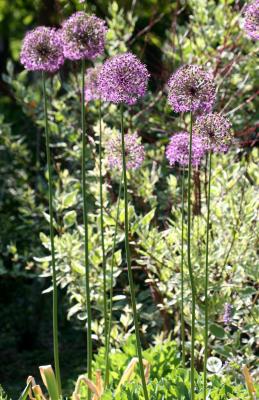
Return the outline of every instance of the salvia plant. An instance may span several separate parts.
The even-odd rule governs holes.
[[[124,115],[146,95],[150,75],[145,64],[134,54],[128,51],[115,54],[101,63],[99,58],[95,66],[93,61],[104,54],[108,28],[105,21],[83,11],[75,13],[63,22],[60,29],[41,26],[27,33],[24,39],[20,57],[21,62],[27,70],[41,73],[44,114],[49,205],[50,244],[53,293],[53,347],[55,374],[50,366],[40,367],[40,373],[50,399],[55,400],[62,396],[62,383],[59,362],[59,340],[56,254],[59,250],[59,240],[55,236],[55,224],[53,200],[53,166],[50,141],[49,117],[50,109],[46,87],[47,77],[60,71],[66,59],[81,65],[80,111],[81,115],[81,179],[83,227],[80,238],[83,242],[84,262],[85,299],[87,322],[87,375],[79,376],[72,398],[76,400],[81,396],[81,386],[86,386],[88,399],[156,399],[165,398],[162,392],[170,391],[172,398],[200,399],[217,398],[212,389],[208,398],[208,371],[218,370],[209,354],[209,350],[210,257],[212,220],[211,215],[213,167],[214,154],[224,155],[235,144],[231,120],[216,106],[218,89],[211,68],[207,65],[190,64],[181,66],[171,74],[167,87],[167,101],[172,111],[188,121],[184,129],[173,132],[164,153],[171,169],[178,166],[181,173],[181,198],[179,243],[180,253],[180,278],[181,360],[170,359],[171,355],[170,349],[159,349],[169,353],[161,363],[167,363],[171,374],[175,365],[182,369],[178,376],[157,376],[156,386],[149,385],[149,379],[152,374],[153,355],[147,352],[143,355],[141,340],[141,328],[132,269],[132,255],[134,238],[132,231],[138,234],[138,251],[143,259],[153,255],[148,251],[151,235],[159,237],[159,232],[148,228],[155,212],[150,212],[139,222],[129,202],[128,178],[142,167],[145,157],[145,150],[137,131],[126,128]],[[94,267],[90,259],[90,250],[95,239],[88,220],[93,218],[89,211],[88,199],[92,189],[87,186],[87,122],[89,118],[91,102],[95,102],[98,108],[98,174],[99,180],[97,197],[101,220],[96,222],[101,243],[102,275],[102,298],[104,347],[102,355],[102,364],[98,365],[98,357],[93,362],[93,333],[95,329],[92,316],[90,275]],[[111,342],[113,335],[113,291],[118,255],[118,238],[124,243],[131,301],[131,309],[127,315],[133,319],[135,342],[138,357],[131,357],[127,366],[125,358],[121,367],[125,369],[114,387],[114,380],[115,356],[111,351]],[[202,383],[195,370],[196,355],[195,342],[200,323],[197,316],[197,304],[201,290],[195,278],[196,268],[193,258],[197,244],[193,239],[196,234],[195,227],[192,223],[192,177],[200,171],[204,159],[207,159],[206,206],[206,219],[203,227],[205,240],[204,271],[204,280],[201,285],[204,298],[204,324],[203,328],[204,346]],[[243,10],[243,31],[253,40],[258,40],[259,1],[254,1]],[[106,189],[103,171],[104,162],[120,184],[112,216],[106,215]],[[114,114],[119,108],[120,132],[115,130],[108,138],[102,134],[107,130],[103,118],[108,103],[113,105]],[[191,344],[189,352],[186,345],[185,308],[185,282],[191,287]],[[45,399],[43,391],[30,376],[25,389],[20,398]],[[227,327],[231,324],[233,309],[231,302],[226,302],[222,314],[222,320]],[[255,390],[248,370],[244,365],[243,372],[250,398],[255,398]],[[108,244],[105,232],[108,216],[113,221]],[[141,389],[130,382],[135,373],[140,373]],[[67,218],[73,218],[72,210]],[[185,277],[185,265],[189,273]],[[72,243],[72,237],[68,238],[68,243]],[[108,255],[108,247],[113,250]],[[167,242],[164,253],[168,250]],[[214,384],[219,389],[219,383]]]

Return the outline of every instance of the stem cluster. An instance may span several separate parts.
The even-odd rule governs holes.
[[[191,311],[191,400],[194,400],[195,396],[195,386],[194,377],[195,371],[194,367],[195,345],[195,308],[196,298],[195,300],[196,292],[194,278],[192,269],[191,254],[191,185],[192,163],[192,133],[193,117],[191,112],[190,134],[189,151],[188,174],[188,187],[187,210],[187,259],[189,275],[191,287],[192,304]]]
[[[50,220],[50,233],[51,253],[52,273],[53,295],[53,308],[52,312],[53,322],[53,344],[54,360],[55,372],[57,380],[59,393],[61,396],[61,382],[59,360],[59,351],[58,328],[58,298],[57,287],[56,270],[55,255],[54,232],[54,221],[53,198],[53,182],[51,162],[49,130],[48,121],[47,97],[46,92],[46,77],[44,72],[42,72],[42,81],[43,93],[44,111],[45,133],[46,148],[48,179],[49,208]]]
[[[123,105],[121,105],[121,138],[122,150],[123,172],[123,177],[124,199],[124,207],[125,229],[125,241],[126,259],[128,272],[128,276],[130,287],[131,299],[133,314],[134,323],[137,348],[138,357],[139,361],[139,366],[142,384],[144,395],[145,400],[149,400],[148,393],[145,378],[143,362],[140,337],[137,308],[136,304],[135,291],[132,271],[131,266],[131,258],[129,242],[129,232],[128,209],[128,203],[127,180],[127,170],[126,165],[125,146],[124,135],[123,112]]]
[[[86,126],[85,103],[85,97],[84,93],[85,87],[85,60],[82,60],[82,82],[81,105],[81,113],[82,135],[82,158],[81,162],[82,178],[82,186],[83,208],[84,235],[84,252],[85,274],[86,303],[87,313],[87,364],[88,378],[91,379],[92,377],[92,352],[91,323],[91,310],[90,287],[89,255],[88,244],[88,210],[87,203],[86,180]],[[91,393],[88,389],[88,399],[92,398],[91,397]]]

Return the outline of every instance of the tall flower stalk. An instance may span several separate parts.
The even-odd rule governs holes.
[[[191,400],[194,400],[195,396],[194,373],[195,373],[194,364],[195,340],[195,311],[196,293],[195,282],[193,274],[191,256],[191,184],[192,164],[195,164],[196,155],[192,154],[196,146],[194,146],[194,138],[199,136],[193,134],[193,112],[198,111],[201,113],[209,113],[213,107],[216,97],[216,89],[212,74],[209,73],[200,66],[194,65],[183,65],[170,78],[168,84],[168,102],[176,112],[190,112],[190,131],[189,140],[188,173],[187,212],[187,260],[191,289],[192,302],[191,311],[191,396]],[[184,146],[177,143],[179,148],[177,152],[172,154],[172,159],[180,160],[186,163],[186,156]],[[200,143],[196,149],[202,148],[203,153],[207,146],[200,137]]]
[[[192,128],[193,116],[191,111],[190,116],[190,132],[189,151],[188,174],[188,188],[187,205],[188,203],[187,212],[187,260],[190,280],[192,297],[191,320],[191,400],[194,400],[195,396],[195,392],[194,375],[195,371],[194,366],[195,339],[195,308],[196,298],[195,300],[196,292],[195,285],[192,268],[191,253],[191,185],[192,163],[192,145],[193,135]]]
[[[42,85],[44,105],[45,136],[46,140],[46,150],[48,174],[49,194],[50,233],[51,251],[52,274],[53,290],[53,342],[54,362],[55,370],[58,386],[59,395],[61,396],[61,384],[59,360],[58,324],[58,300],[56,274],[55,255],[53,216],[53,185],[51,164],[49,130],[48,123],[47,97],[46,92],[46,73],[50,72],[53,73],[57,72],[64,62],[64,57],[62,49],[61,40],[60,36],[56,29],[40,26],[33,30],[28,32],[25,37],[22,46],[20,57],[21,62],[27,70],[41,72],[42,76]]]
[[[183,167],[182,174],[181,196],[181,214],[182,219],[181,224],[181,333],[182,355],[182,363],[184,367],[185,365],[185,333],[184,312],[184,208],[185,182],[185,170]]]
[[[113,57],[107,60],[103,65],[98,76],[98,87],[103,100],[121,104],[121,142],[117,140],[111,141],[109,162],[111,166],[122,166],[123,174],[124,197],[125,207],[124,211],[125,215],[125,248],[132,304],[138,355],[140,372],[145,400],[148,400],[147,384],[145,380],[141,346],[137,311],[133,278],[131,267],[131,260],[129,242],[128,202],[127,185],[127,168],[138,168],[143,161],[143,147],[137,143],[137,134],[124,136],[123,117],[123,104],[132,105],[136,103],[138,99],[144,95],[146,91],[148,82],[149,74],[145,65],[132,53],[125,53]],[[127,148],[127,163],[126,160],[125,148]],[[119,149],[117,153],[118,143],[120,144]]]
[[[206,150],[202,140],[198,135],[193,135],[191,125],[191,135],[186,132],[179,132],[172,136],[169,144],[166,149],[166,156],[171,166],[177,163],[183,167],[182,178],[182,194],[181,208],[182,212],[181,241],[181,330],[182,352],[182,358],[183,366],[185,363],[185,346],[184,323],[184,249],[184,212],[185,206],[184,202],[185,190],[185,167],[194,165],[196,168],[200,163],[204,155]],[[191,283],[193,283],[192,269],[188,261]],[[188,173],[188,199],[190,198],[189,187],[190,183]],[[188,248],[190,250],[190,244]]]
[[[58,299],[57,286],[56,273],[55,254],[54,233],[54,229],[53,194],[53,183],[51,163],[50,146],[49,132],[48,121],[47,98],[46,91],[46,81],[45,72],[42,72],[42,82],[44,105],[44,111],[45,131],[46,149],[47,163],[48,175],[49,203],[50,225],[50,233],[51,253],[52,273],[53,295],[53,310],[52,314],[53,320],[53,340],[54,360],[55,372],[59,391],[59,395],[61,395],[61,379],[60,375],[59,354],[58,326]]]
[[[107,302],[106,296],[107,286],[107,279],[106,274],[107,276],[106,265],[106,258],[104,238],[104,226],[103,203],[103,190],[102,167],[102,120],[101,122],[102,116],[102,104],[100,99],[99,104],[99,183],[100,205],[100,212],[101,222],[100,220],[101,228],[101,239],[102,257],[103,279],[103,297],[104,319],[104,324],[105,346],[105,350],[106,356],[108,351],[108,323]],[[105,375],[105,377],[107,373],[107,369]]]
[[[206,232],[206,244],[205,267],[205,317],[204,338],[205,342],[204,355],[204,400],[206,400],[207,394],[207,370],[208,348],[208,286],[209,264],[209,237],[210,215],[210,208],[211,186],[211,171],[212,157],[212,153],[213,152],[209,151],[209,169],[208,186],[207,209]]]
[[[220,114],[216,113],[209,113],[204,115],[199,116],[195,122],[193,130],[203,141],[209,154],[209,166],[208,189],[207,207],[206,230],[206,242],[205,265],[205,316],[204,339],[204,390],[203,394],[204,400],[206,400],[207,392],[207,370],[208,348],[208,331],[209,327],[208,314],[208,297],[209,263],[209,241],[210,219],[210,209],[211,187],[212,152],[226,152],[233,141],[233,133],[230,121]]]
[[[82,78],[81,109],[82,140],[82,159],[81,157],[82,182],[83,211],[84,233],[84,253],[85,275],[86,304],[87,318],[87,366],[88,378],[91,379],[92,377],[92,341],[91,334],[92,330],[91,313],[90,285],[90,270],[89,259],[88,236],[88,211],[86,191],[86,130],[85,95],[85,61],[86,60],[82,59]],[[91,393],[88,389],[88,398],[91,399]]]
[[[135,169],[139,168],[142,164],[144,160],[145,155],[144,146],[139,142],[139,138],[136,132],[135,133],[123,135],[124,139],[124,150],[126,161],[126,169]],[[107,144],[106,153],[107,153],[108,163],[111,168],[118,168],[121,170],[123,170],[123,160],[121,147],[122,143],[121,137],[118,135],[110,140]],[[121,175],[117,211],[115,226],[115,231],[113,245],[112,256],[111,279],[110,304],[110,315],[108,332],[108,350],[110,345],[110,339],[112,320],[112,310],[113,288],[113,281],[114,257],[119,217],[119,200],[121,196],[121,192],[123,177],[123,171]],[[105,385],[107,385],[109,380],[109,350],[106,353],[106,368]]]
[[[89,263],[88,236],[88,216],[86,192],[86,131],[85,108],[85,59],[92,60],[103,53],[105,44],[105,38],[107,30],[105,22],[93,15],[89,15],[83,11],[79,11],[70,16],[63,24],[60,35],[62,43],[63,52],[65,57],[71,60],[81,60],[82,66],[82,82],[81,105],[82,146],[82,185],[83,207],[84,231],[84,253],[86,296],[87,318],[87,362],[88,378],[92,379],[92,358],[91,321],[90,284]],[[91,393],[88,389],[88,399],[91,399]]]
[[[112,251],[111,260],[111,273],[110,271],[111,277],[110,288],[109,311],[109,321],[108,326],[107,345],[105,357],[105,388],[109,383],[109,379],[110,357],[110,342],[112,325],[113,307],[113,296],[114,274],[115,252],[117,236],[119,219],[120,205],[121,192],[122,186],[123,173],[122,172],[120,179],[118,198],[117,202],[116,211],[115,227],[114,234]]]
[[[136,302],[135,294],[135,290],[132,271],[131,266],[131,258],[129,242],[129,232],[128,209],[128,203],[127,180],[127,173],[126,160],[125,149],[124,132],[123,109],[123,105],[121,105],[121,141],[123,173],[124,204],[125,232],[125,242],[126,258],[130,288],[132,306],[135,331],[136,340],[139,365],[140,372],[143,390],[145,400],[149,399],[145,377],[141,346],[138,317]]]

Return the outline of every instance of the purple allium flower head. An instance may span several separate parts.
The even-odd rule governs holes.
[[[246,32],[252,39],[259,40],[259,1],[255,0],[249,4],[248,5],[245,10],[244,17],[244,29]]]
[[[233,141],[233,132],[229,120],[223,116],[217,113],[210,113],[206,115],[199,116],[194,124],[193,128],[193,132],[201,137],[207,149],[216,152],[226,152]]]
[[[101,98],[101,95],[99,89],[98,81],[99,71],[100,73],[101,66],[97,66],[97,67],[88,69],[85,78],[85,99],[86,101],[97,100]]]
[[[170,78],[168,84],[169,88],[168,97],[168,102],[176,112],[183,112],[194,111],[207,112],[212,110],[216,96],[215,84],[212,75],[199,66],[195,65],[184,65],[177,70]]]
[[[166,156],[171,166],[177,163],[183,166],[187,166],[189,161],[189,147],[190,137],[189,133],[185,132],[180,132],[171,137],[170,142],[166,149]],[[202,157],[205,155],[206,149],[202,140],[199,136],[193,134],[192,139],[192,166],[198,166],[201,162]]]
[[[139,168],[142,164],[144,160],[145,156],[144,146],[139,142],[139,138],[136,132],[132,134],[126,134],[124,137],[125,141],[125,145],[126,165],[127,169],[135,169]],[[111,168],[122,168],[121,139],[119,135],[117,137],[110,140],[107,144],[107,148],[108,162]]]
[[[99,75],[99,86],[103,99],[115,103],[125,103],[131,105],[135,103],[139,98],[145,94],[147,87],[149,76],[146,66],[132,53],[129,52],[115,56],[107,60],[104,64]]]
[[[61,43],[61,39],[58,31],[52,28],[41,26],[33,30],[28,32],[25,37],[22,46],[20,57],[21,62],[27,70],[38,71],[56,72],[64,62],[64,58]]]
[[[224,308],[224,312],[223,319],[224,323],[228,325],[229,323],[230,325],[232,315],[232,311],[233,307],[231,304],[227,303],[225,303]]]
[[[79,11],[70,16],[63,24],[61,31],[61,34],[63,45],[64,56],[69,59],[73,60],[88,59],[93,59],[102,54],[104,50],[105,40],[107,29],[105,22],[93,15],[89,15],[82,11]]]

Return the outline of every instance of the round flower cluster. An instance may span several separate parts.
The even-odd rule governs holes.
[[[126,134],[124,137],[125,143],[125,147],[126,165],[127,169],[135,169],[139,168],[142,164],[144,160],[145,156],[144,147],[143,145],[139,143],[139,138],[136,132],[132,134]],[[118,136],[110,140],[107,144],[106,151],[107,151],[108,161],[110,167],[115,168],[122,168],[122,159],[121,140],[120,136]]]
[[[99,87],[103,99],[115,103],[125,103],[131,105],[135,103],[139,98],[145,94],[147,87],[149,76],[146,66],[140,62],[140,61],[133,53],[125,53],[108,59],[104,64],[99,75]]]
[[[186,65],[179,68],[171,77],[168,83],[169,88],[168,99],[169,104],[171,105],[174,111],[179,112],[196,111],[207,112],[212,110],[216,96],[216,88],[211,74],[204,70],[200,66],[194,65]]]
[[[259,1],[255,0],[246,7],[244,15],[244,28],[246,32],[252,39],[259,40]]]
[[[193,127],[193,132],[197,135],[199,135],[207,149],[216,152],[226,152],[232,143],[234,138],[232,129],[229,120],[223,116],[217,113],[210,113],[210,114],[199,116],[196,121]]]
[[[189,149],[190,137],[189,133],[185,132],[180,132],[171,137],[170,142],[166,149],[166,156],[169,161],[170,165],[173,165],[177,163],[182,166],[188,166],[189,160]],[[201,163],[202,158],[206,152],[206,148],[201,138],[196,135],[192,135],[192,165],[196,167]]]
[[[63,46],[64,56],[69,59],[74,60],[79,60],[84,58],[93,59],[104,52],[105,38],[107,29],[104,21],[94,16],[90,16],[81,11],[75,13],[64,22],[61,30],[61,34]]]
[[[102,66],[98,66],[94,68],[89,68],[85,77],[85,99],[86,101],[97,100],[101,98],[100,91],[99,92],[98,78],[101,67]]]
[[[37,71],[56,72],[64,62],[64,58],[62,48],[60,35],[58,31],[52,28],[41,26],[27,33],[24,39],[22,47],[20,56],[21,62],[27,70]]]

